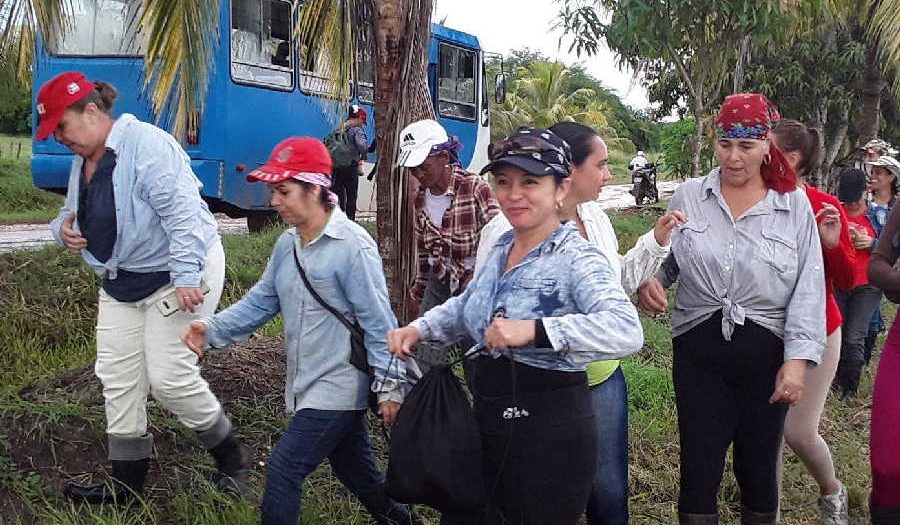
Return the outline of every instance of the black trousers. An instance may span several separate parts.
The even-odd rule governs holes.
[[[350,220],[355,220],[355,216],[357,205],[359,179],[361,172],[357,164],[352,166],[333,169],[332,186],[331,190],[338,196],[339,205]]]
[[[673,373],[681,449],[679,512],[694,514],[717,514],[717,495],[723,474],[727,450],[732,444],[734,472],[741,491],[742,504],[749,510],[760,513],[774,512],[778,504],[778,490],[776,478],[776,463],[780,450],[787,404],[769,404],[778,371],[783,363],[783,341],[771,332],[749,320],[742,326],[737,326],[730,341],[723,339],[720,313],[689,331],[673,339],[674,354]]]
[[[488,491],[486,509],[475,516],[443,516],[442,524],[491,525],[573,525],[578,524],[590,493],[596,466],[596,437],[590,395],[585,374],[545,370],[513,362],[505,358],[479,357],[474,362],[470,383],[475,397],[475,412],[481,432],[483,449],[485,482]]]

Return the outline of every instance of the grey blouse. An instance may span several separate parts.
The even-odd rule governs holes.
[[[685,333],[721,310],[723,338],[730,340],[736,325],[743,325],[748,318],[785,340],[784,359],[803,359],[818,363],[824,349],[826,335],[825,308],[825,288],[822,253],[814,215],[807,197],[802,190],[781,194],[769,189],[764,199],[736,219],[732,218],[730,210],[721,193],[719,173],[717,168],[705,177],[691,180],[679,186],[668,209],[683,211],[689,219],[673,233],[671,254],[657,273],[657,277],[666,288],[679,281],[672,317],[673,337]]]

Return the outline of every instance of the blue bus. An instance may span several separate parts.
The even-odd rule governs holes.
[[[265,161],[273,146],[285,137],[297,135],[324,137],[335,127],[333,102],[323,96],[328,84],[313,60],[298,60],[299,50],[292,31],[291,0],[224,0],[219,18],[221,36],[215,55],[204,109],[197,132],[187,134],[185,148],[192,160],[193,169],[204,185],[201,191],[213,211],[246,218],[251,231],[257,229],[272,217],[267,186],[245,182],[245,174]],[[33,80],[34,98],[42,84],[64,70],[82,70],[89,79],[101,79],[112,83],[119,91],[116,112],[128,112],[145,121],[154,122],[149,103],[142,95],[144,42],[131,23],[141,4],[130,0],[73,0],[75,21],[69,33],[46,35],[37,41]],[[464,146],[462,157],[464,165],[475,171],[487,163],[486,152],[489,136],[488,87],[484,56],[477,37],[433,23],[428,76],[435,113],[449,133],[458,136]],[[31,166],[35,186],[57,192],[65,192],[72,153],[52,139],[34,142]],[[374,75],[371,45],[365,44],[356,58],[358,72],[351,88],[353,100],[374,115]],[[372,183],[361,177],[358,206],[359,215],[374,214],[376,208]],[[374,118],[370,118],[366,135],[374,139]]]

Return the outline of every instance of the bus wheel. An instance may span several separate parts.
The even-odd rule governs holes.
[[[267,229],[280,223],[280,218],[278,213],[274,211],[261,211],[257,212],[252,212],[247,215],[246,219],[248,231],[251,233],[257,233]]]

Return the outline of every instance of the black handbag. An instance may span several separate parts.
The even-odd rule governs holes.
[[[373,392],[371,386],[375,380],[375,370],[369,365],[367,351],[364,342],[364,333],[358,321],[352,323],[342,314],[323,299],[312,286],[298,258],[295,247],[293,251],[294,260],[304,285],[317,302],[340,321],[350,332],[350,341],[351,349],[349,361],[354,367],[366,374],[369,380],[367,403],[369,408],[377,414],[378,401],[376,392]]]

